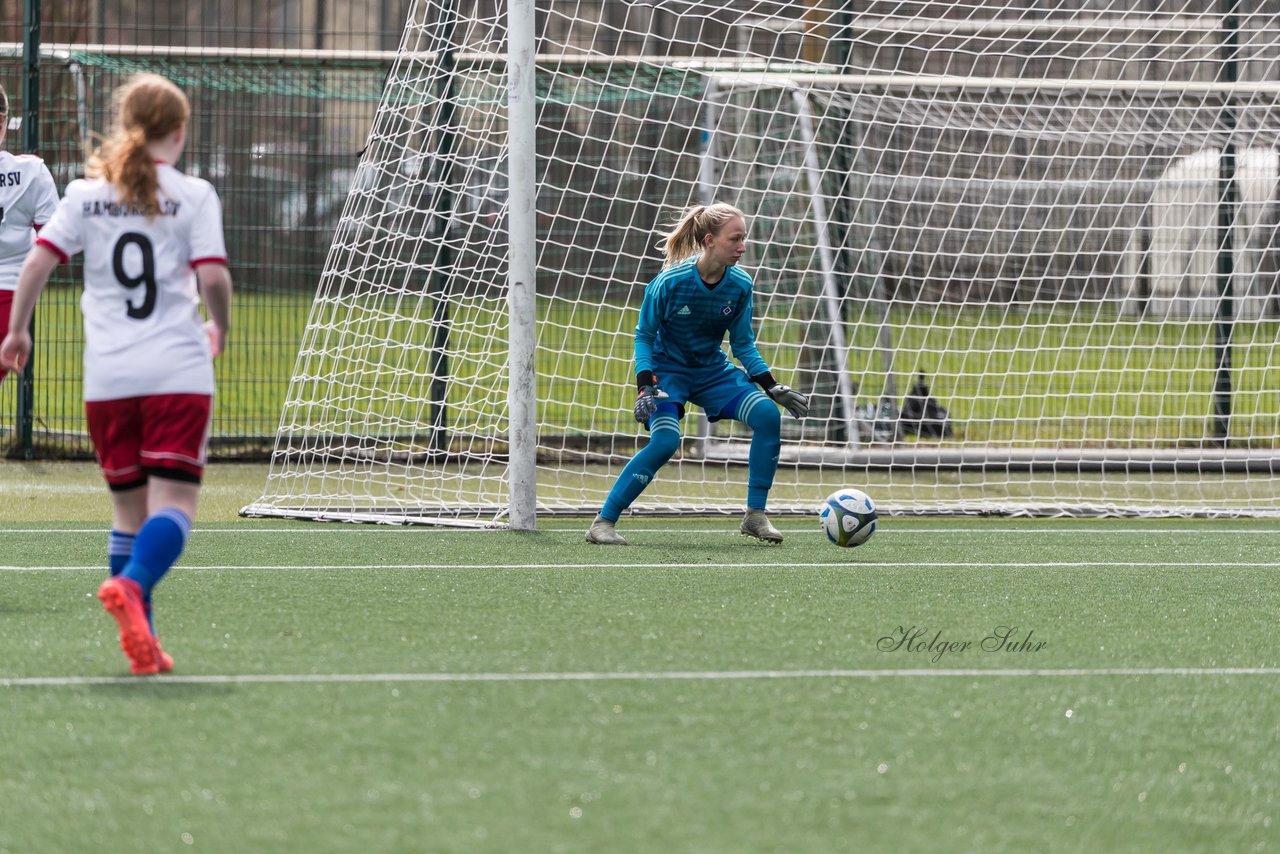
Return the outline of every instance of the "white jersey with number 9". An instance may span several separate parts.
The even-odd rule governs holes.
[[[202,263],[227,263],[220,204],[214,188],[206,181],[185,175],[168,164],[158,164],[160,214],[149,219],[143,211],[129,209],[117,201],[117,190],[102,178],[72,181],[50,222],[41,231],[37,241],[65,259],[84,252],[84,291],[81,301],[85,330],[84,400],[95,401],[159,394],[214,394],[214,376],[208,340],[201,321],[195,268]]]

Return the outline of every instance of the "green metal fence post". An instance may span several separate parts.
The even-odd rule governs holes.
[[[1228,443],[1232,396],[1232,360],[1231,339],[1234,322],[1234,302],[1232,281],[1234,270],[1234,229],[1239,205],[1236,178],[1236,150],[1234,136],[1237,124],[1233,92],[1225,92],[1218,125],[1225,135],[1219,161],[1218,194],[1217,286],[1219,295],[1215,320],[1215,342],[1216,372],[1213,396],[1214,436],[1217,443],[1225,447]],[[1238,49],[1239,35],[1238,0],[1223,0],[1223,37],[1221,53],[1220,81],[1233,85],[1238,79]]]
[[[22,140],[23,150],[27,152],[37,152],[39,144],[39,61],[41,8],[39,0],[24,0],[24,58]],[[20,440],[22,458],[28,460],[34,457],[33,437],[35,388],[35,354],[34,349],[23,371],[19,382],[17,424]],[[33,315],[31,330],[33,341],[35,337],[35,323]]]
[[[430,451],[440,459],[448,455],[451,444],[448,431],[447,380],[449,369],[448,354],[450,315],[448,298],[449,278],[454,265],[454,253],[449,241],[449,229],[455,212],[456,200],[452,191],[452,163],[458,143],[454,120],[456,101],[456,71],[458,11],[454,2],[445,2],[440,13],[441,48],[440,101],[440,124],[445,130],[440,139],[437,153],[430,161],[438,171],[432,177],[434,185],[429,234],[436,247],[435,270],[428,283],[428,291],[433,298],[432,337],[430,348]]]

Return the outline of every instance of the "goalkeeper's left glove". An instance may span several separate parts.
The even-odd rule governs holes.
[[[766,394],[773,400],[787,410],[794,418],[799,419],[806,417],[808,410],[808,401],[807,396],[780,383],[766,390]]]
[[[765,392],[773,401],[787,410],[794,418],[799,419],[806,417],[808,410],[808,400],[807,396],[787,386],[777,382],[769,372],[750,378],[760,384]]]

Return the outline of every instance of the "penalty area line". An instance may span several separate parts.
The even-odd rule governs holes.
[[[420,564],[319,564],[297,565],[184,565],[179,568],[185,571],[302,571],[447,570],[550,570],[579,569],[601,571],[613,569],[788,569],[818,568],[823,569],[879,569],[896,568],[919,569],[1016,569],[1035,568],[1058,569],[1089,568],[1156,568],[1171,569],[1280,568],[1280,562],[1269,561],[1263,562],[1232,561],[1210,562],[1199,561],[1187,562],[1157,561],[1153,562],[1095,561],[1061,562],[1035,561],[993,562],[985,561],[963,562],[897,562],[848,560],[832,562],[799,561],[795,562],[725,562],[564,564],[560,563],[498,563],[476,564],[452,563]],[[50,565],[38,566],[0,565],[0,572],[103,571],[102,565]]]
[[[1280,676],[1280,667],[1217,667],[1207,668],[1168,668],[965,669],[845,669],[823,670],[553,672],[399,673],[345,674],[269,674],[162,676],[84,676],[0,678],[0,688],[104,686],[109,685],[199,685],[425,683],[574,683],[578,682],[755,681],[795,679],[846,680],[968,678],[1023,678],[1032,679],[1098,677],[1181,677]]]
[[[970,527],[935,527],[917,526],[912,519],[900,527],[893,527],[896,517],[881,517],[891,526],[878,528],[877,535],[895,537],[906,536],[913,537],[941,535],[1027,535],[1031,536],[1097,534],[1145,534],[1167,536],[1249,535],[1280,536],[1280,526],[1273,528],[1190,527],[1174,529],[1162,528],[1122,527],[1122,522],[1096,527],[1053,526],[1050,519],[1043,526],[1023,528],[999,528],[976,524]],[[386,524],[321,524],[304,527],[195,527],[192,535],[215,534],[256,535],[287,534],[349,534],[358,535],[381,534],[474,534],[486,536],[512,532],[495,529],[461,528],[439,526]],[[640,534],[739,535],[733,527],[698,528],[651,524],[644,520],[627,523],[627,532]],[[28,535],[88,534],[97,535],[108,533],[108,526],[86,528],[6,528],[0,527],[0,533]],[[777,526],[784,534],[822,536],[822,531],[815,525],[798,526],[783,519]],[[582,534],[583,527],[539,527],[536,533],[555,534]]]

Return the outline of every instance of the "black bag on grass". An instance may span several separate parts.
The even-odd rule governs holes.
[[[913,434],[923,438],[931,438],[940,439],[952,436],[952,431],[947,410],[936,398],[932,396],[924,375],[920,375],[916,383],[904,398],[899,419],[899,429],[904,434]]]

